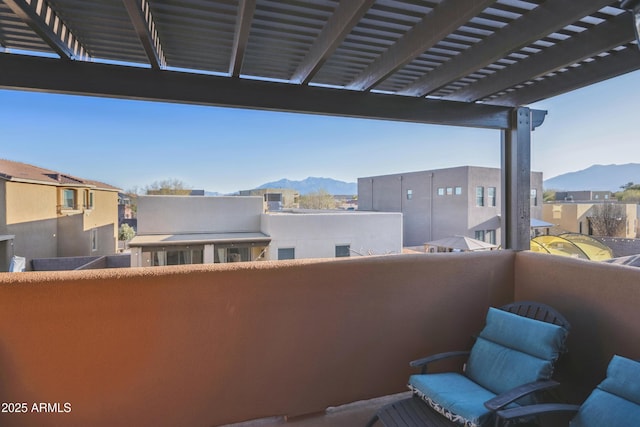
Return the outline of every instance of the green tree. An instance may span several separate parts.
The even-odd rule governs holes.
[[[634,189],[640,189],[640,185],[636,185],[632,182],[628,182],[628,183],[621,186],[619,187],[623,190]]]
[[[543,193],[543,200],[544,202],[555,201],[556,195],[556,190],[550,189],[549,190],[545,190]]]
[[[631,203],[640,204],[640,188],[634,188],[639,186],[634,186],[631,188],[627,189],[622,192],[616,193],[616,198],[620,201],[626,203]]]
[[[132,227],[125,223],[123,223],[120,227],[119,229],[118,240],[123,241],[128,241],[134,238],[135,236],[135,231]]]
[[[320,190],[313,192],[300,196],[299,202],[300,208],[311,209],[336,209],[336,202],[333,196],[323,189]]]
[[[158,181],[146,186],[143,191],[147,195],[189,195],[191,192],[191,188],[189,187],[183,182],[177,179],[165,179],[167,180]]]

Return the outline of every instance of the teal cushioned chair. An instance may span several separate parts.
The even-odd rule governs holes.
[[[569,330],[569,323],[551,307],[539,303],[521,302],[497,309],[490,308],[486,317],[486,324],[470,351],[443,353],[412,362],[410,366],[423,367],[423,374],[411,375],[408,385],[415,395],[423,400],[434,410],[456,425],[475,427],[493,426],[495,420],[495,412],[500,409],[533,403],[532,392],[552,387],[559,384],[551,380],[555,362],[565,350],[565,343]],[[436,361],[455,356],[468,356],[463,372],[426,373],[427,365]]]
[[[629,359],[615,354],[607,367],[607,376],[593,391],[581,406],[562,404],[543,404],[526,406],[498,411],[497,416],[504,426],[525,417],[555,412],[577,412],[570,422],[569,427],[627,427],[640,425],[640,362]]]

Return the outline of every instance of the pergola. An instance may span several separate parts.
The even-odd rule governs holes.
[[[603,0],[105,0],[0,0],[0,88],[331,115],[498,129],[502,136],[503,204],[503,248],[529,249],[530,132],[543,123],[546,112],[527,108],[528,104],[639,69],[640,53],[636,45],[632,15],[621,7],[619,1]]]

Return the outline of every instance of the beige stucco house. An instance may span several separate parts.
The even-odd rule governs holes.
[[[551,230],[553,234],[558,234],[564,232],[571,232],[590,235],[595,235],[591,222],[591,218],[594,214],[594,207],[603,204],[596,202],[550,202],[543,205],[543,220],[553,224],[554,226]],[[638,236],[638,204],[616,203],[624,213],[624,218],[620,218],[625,222],[618,235],[610,237],[635,238]]]
[[[26,268],[30,270],[30,260],[38,258],[110,255],[116,253],[117,239],[118,207],[118,189],[110,185],[69,175],[27,164],[8,160],[0,159],[0,271],[8,271],[11,258],[15,256],[26,257]]]

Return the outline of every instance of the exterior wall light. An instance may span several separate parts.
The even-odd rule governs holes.
[[[622,0],[620,4],[622,8],[627,10],[631,12],[633,16],[634,20],[634,27],[639,49],[640,49],[640,0]]]

